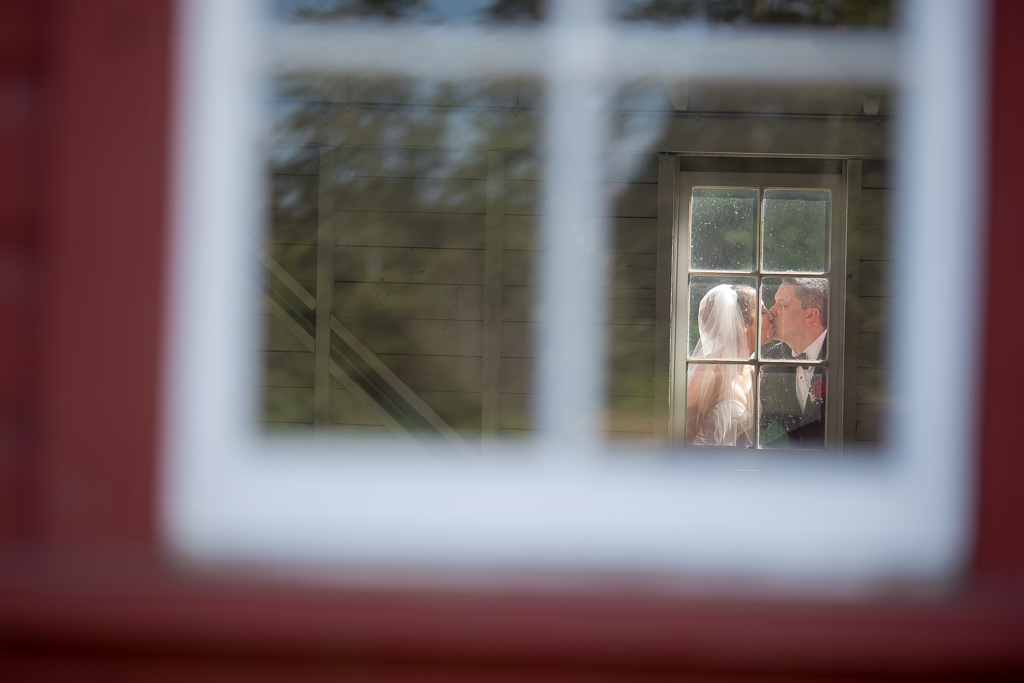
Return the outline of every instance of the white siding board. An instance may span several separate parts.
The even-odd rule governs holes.
[[[884,225],[890,223],[888,214],[891,190],[883,189],[864,189],[862,192],[862,210],[861,221],[863,224]]]
[[[477,356],[481,355],[482,324],[478,321],[438,320],[407,318],[358,318],[344,317],[342,321],[374,354],[425,355],[450,355],[453,348]]]
[[[600,192],[611,199],[607,208],[609,216],[630,217],[642,217],[657,218],[657,183],[624,183],[606,182],[600,184]],[[506,213],[518,215],[540,215],[542,182],[538,181],[523,181],[507,180]]]
[[[312,424],[314,420],[314,393],[312,388],[304,387],[263,387],[263,420],[267,422],[301,424]]]
[[[890,292],[889,283],[889,262],[883,261],[869,261],[865,260],[860,262],[860,292],[862,296],[871,297],[887,296]]]
[[[313,389],[314,384],[314,358],[313,353],[307,351],[301,352],[267,351],[263,353],[265,373],[264,378],[264,387],[301,387]]]
[[[892,189],[893,185],[892,175],[889,171],[889,164],[884,160],[867,160],[863,161],[862,182],[863,189]]]
[[[319,177],[314,175],[278,175],[271,176],[270,182],[271,186],[270,209],[294,209],[319,210]]]
[[[480,214],[435,213],[372,211],[341,211],[337,213],[339,228],[336,238],[338,246],[347,246],[429,248],[484,249],[485,216]]]
[[[485,181],[473,179],[429,178],[374,178],[356,177],[335,182],[333,191],[335,196],[334,207],[336,211],[379,211],[399,213],[413,212],[418,213],[485,213]]]
[[[368,283],[335,283],[334,313],[342,318],[353,317],[369,317],[455,320],[479,320],[482,303],[482,286],[473,285]]]
[[[611,278],[610,289],[644,289],[653,291],[655,287],[656,254],[628,254],[608,254],[610,274]],[[536,282],[533,271],[539,260],[539,252],[508,250],[504,252],[504,270],[503,275],[505,286],[531,286]]]
[[[381,422],[365,405],[362,401],[346,389],[338,387],[334,382],[330,392],[330,422],[332,426],[344,425],[355,426],[370,426],[379,427],[383,433],[390,433]]]
[[[463,285],[483,285],[484,250],[386,247],[335,247],[335,276],[337,282],[400,283]]]
[[[603,155],[604,179],[609,182],[654,183],[658,182],[658,155],[654,152],[628,152],[618,153],[614,152]],[[542,160],[539,155],[532,151],[515,151],[506,153],[506,177],[510,180],[542,180],[543,174]]]
[[[443,391],[454,392],[479,391],[481,378],[481,357],[445,356],[420,356],[389,354],[382,354],[378,358],[407,385],[416,392],[427,391]]]
[[[313,209],[273,209],[271,213],[271,224],[269,234],[265,236],[265,244],[294,244],[315,245],[318,217],[318,211]]]
[[[637,324],[644,323],[653,325],[655,321],[655,301],[649,289],[616,289],[605,292],[616,295],[629,295],[629,298],[605,298],[606,303],[609,307],[608,322],[612,324]],[[535,305],[539,299],[538,288],[530,287],[515,287],[505,286],[503,292],[502,320],[508,322],[547,322],[542,316],[543,312]]]
[[[307,351],[305,345],[275,316],[271,314],[259,314],[259,327],[263,332],[262,336],[256,343],[259,350],[274,351]]]
[[[655,254],[657,250],[657,219],[648,217],[612,217],[612,243],[609,250],[615,253],[632,253]],[[535,252],[538,245],[538,217],[526,215],[505,215],[504,249]]]

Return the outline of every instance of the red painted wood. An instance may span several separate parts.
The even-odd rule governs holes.
[[[0,236],[0,249],[26,246],[29,236],[29,224],[39,208],[34,205],[33,184],[38,185],[40,131],[40,99],[43,86],[42,22],[43,18],[42,3],[0,2],[0,121]]]
[[[1024,41],[1020,40],[1024,24],[1024,3],[1013,0],[1001,0],[994,5],[990,143],[989,225],[984,370],[980,407],[981,458],[979,468],[978,507],[978,535],[975,568],[981,577],[1024,580],[1024,498],[1020,493],[1024,477],[1024,459],[1019,427],[1024,413],[1024,364],[1006,360],[1016,353],[1024,336],[1024,318],[1020,313],[1019,279],[1020,259],[1024,252],[1024,217],[1019,200],[1024,184],[1024,81]]]
[[[40,118],[43,85],[42,4],[0,2],[0,547],[23,540],[27,529],[28,410],[26,404],[30,378],[28,363],[34,299],[33,285],[34,265],[37,253],[33,239],[42,214],[34,192],[40,184],[39,150],[44,131]]]
[[[865,601],[702,600],[649,591],[642,583],[629,588],[600,586],[575,592],[501,588],[493,590],[368,589],[350,585],[313,589],[265,581],[189,581],[151,571],[126,572],[124,565],[112,571],[82,565],[61,572],[28,567],[18,576],[6,573],[0,593],[0,628],[19,649],[81,649],[118,655],[155,654],[200,657],[252,657],[396,664],[498,666],[823,674],[930,673],[1024,671],[1024,593],[965,591],[952,600],[937,596],[912,601],[887,596]]]
[[[20,69],[11,69],[8,63],[0,76],[0,82],[6,91],[0,104],[0,149],[4,150],[0,157],[0,248],[25,245],[29,237],[29,226],[33,211],[31,184],[37,151],[36,126],[33,117],[38,114],[36,82],[36,75],[30,70],[26,73]]]
[[[45,205],[48,211],[45,233],[42,315],[38,331],[36,393],[39,420],[45,428],[38,435],[35,500],[36,538],[47,546],[150,545],[154,538],[154,469],[157,444],[158,386],[165,252],[167,232],[172,2],[168,0],[57,0],[52,14],[53,116]]]
[[[890,593],[865,602],[699,599],[647,585],[557,591],[517,589],[508,584],[462,591],[418,587],[373,589],[346,583],[305,588],[294,582],[187,576],[159,556],[154,539],[154,495],[166,225],[171,25],[171,0],[52,0],[47,63],[53,77],[44,179],[28,189],[39,197],[28,208],[48,210],[39,236],[38,317],[31,336],[35,468],[29,492],[35,513],[34,539],[43,552],[34,559],[24,555],[0,555],[0,669],[26,679],[310,680],[343,674],[373,680],[583,680],[706,675],[717,680],[790,680],[792,676],[962,676],[969,679],[1024,671],[1024,587],[1018,582],[950,587],[946,593],[916,600]],[[976,572],[981,577],[1020,578],[1024,563],[1016,526],[1024,509],[1014,489],[1024,474],[1012,448],[1020,370],[1008,362],[1019,325],[1014,293],[1001,278],[1021,250],[1021,224],[1011,205],[1020,179],[1021,134],[1014,122],[1024,108],[1013,71],[1021,61],[1022,3],[997,0],[993,99],[992,228],[984,394],[991,410],[984,410]],[[0,345],[0,373],[10,370],[7,355],[25,353]],[[0,322],[18,318],[0,307]]]

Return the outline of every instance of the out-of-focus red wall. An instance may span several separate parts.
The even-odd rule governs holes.
[[[42,421],[35,433],[33,531],[40,542],[56,548],[145,547],[154,541],[154,487],[163,309],[169,185],[173,4],[168,0],[57,0],[47,21],[50,87],[45,152],[45,253],[39,286],[44,300],[32,349],[35,358],[32,390]]]
[[[920,680],[1024,677],[1024,548],[1018,528],[1024,516],[1024,460],[1017,456],[1023,371],[1014,356],[1021,329],[1014,276],[1024,237],[1016,195],[1022,184],[1024,84],[1016,69],[1024,63],[1024,1],[995,1],[989,256],[977,553],[973,567],[960,584],[910,593],[894,589],[861,601],[703,598],[625,583],[546,593],[499,585],[475,592],[415,586],[371,590],[343,582],[309,585],[224,572],[196,574],[163,555],[157,538],[155,494],[168,213],[174,16],[172,0],[40,0],[0,3],[0,676],[4,680],[334,680],[609,680],[613,679],[810,680],[862,678]]]
[[[0,361],[0,537],[36,550],[97,552],[101,548],[152,552],[155,538],[154,483],[166,249],[170,145],[173,3],[168,0],[42,0],[35,2],[5,2],[0,7],[0,135],[4,136],[0,165]]]
[[[979,467],[977,545],[974,569],[979,575],[998,581],[1018,581],[1024,578],[1024,510],[1020,487],[1024,479],[1024,461],[1019,426],[1024,416],[1024,372],[1021,364],[1012,360],[1024,338],[1024,317],[1017,312],[1020,308],[1020,260],[1024,253],[1024,215],[1019,198],[1024,187],[1024,73],[1024,1],[1000,0],[994,3],[992,44],[990,142],[989,224],[986,266],[987,283],[983,381],[980,411],[981,462]]]
[[[28,363],[30,331],[35,321],[33,307],[37,300],[33,286],[38,279],[38,243],[42,220],[42,203],[39,198],[42,166],[38,150],[44,135],[42,91],[44,49],[41,5],[8,2],[0,5],[0,546],[25,539],[28,532],[31,500],[24,487],[30,464],[27,457],[29,427],[32,417],[27,398],[30,376]]]

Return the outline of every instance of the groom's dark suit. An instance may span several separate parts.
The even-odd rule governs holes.
[[[773,448],[820,448],[824,447],[825,375],[822,368],[816,367],[811,378],[806,402],[802,408],[797,394],[795,366],[777,366],[763,365],[760,389],[760,441],[762,446]],[[774,345],[762,354],[764,359],[793,359],[793,353],[789,346],[781,342]],[[827,358],[827,334],[818,357]]]

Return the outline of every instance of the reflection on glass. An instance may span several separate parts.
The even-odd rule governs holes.
[[[762,278],[762,299],[769,310],[770,323],[774,344],[761,347],[761,358],[765,360],[799,360],[799,355],[812,360],[827,360],[827,331],[829,316],[829,282],[827,278],[794,277],[790,278]]]
[[[754,394],[753,390],[754,368],[753,364],[717,364],[689,363],[687,371],[686,415],[686,444],[697,446],[748,447],[754,445]]]
[[[692,190],[691,207],[690,250],[691,270],[728,270],[751,271],[755,268],[758,189],[726,189],[696,188]]]
[[[764,221],[762,256],[763,269],[767,271],[781,271],[821,273],[828,270],[831,199],[830,192],[818,190],[766,190],[764,192]]]
[[[530,436],[535,402],[536,332],[544,323],[536,279],[543,179],[539,141],[543,104],[540,82],[524,78],[454,82],[368,77],[362,74],[293,74],[272,84],[273,135],[264,149],[271,175],[270,220],[265,242],[261,423],[269,429],[405,435],[421,440],[456,437],[476,448],[482,437]],[[697,366],[701,300],[718,285],[756,287],[757,177],[766,173],[835,174],[834,167],[787,157],[789,135],[779,121],[811,126],[805,111],[841,111],[864,102],[861,90],[774,88],[767,101],[764,88],[692,83],[683,101],[670,84],[655,79],[623,85],[610,108],[611,136],[599,173],[609,234],[605,244],[607,285],[602,291],[607,325],[592,332],[605,338],[607,354],[603,435],[618,443],[664,444],[673,433],[682,441],[685,424],[669,427],[671,396],[682,397],[687,366]],[[658,158],[684,144],[700,153],[684,157],[684,172],[743,174],[732,191],[709,179],[690,197],[674,197],[684,216],[689,198],[702,224],[689,239],[691,261],[678,267],[690,290],[678,289],[669,275],[674,244],[659,241],[661,171],[677,160]],[[845,349],[846,361],[859,367],[857,416],[886,409],[885,364],[877,349],[883,341],[887,280],[862,276],[856,305],[860,337]],[[865,162],[860,273],[878,272],[887,239],[885,202],[891,193],[882,162]],[[316,355],[318,282],[330,283],[330,367],[324,372]],[[753,326],[761,363],[796,363],[766,357],[769,350],[789,337],[786,326],[777,331],[769,316]],[[777,244],[790,239],[780,210],[788,199],[769,185],[766,232]],[[706,357],[710,365],[745,365],[752,352],[737,341],[733,350]],[[886,120],[856,129],[870,138],[869,149],[885,149]],[[764,305],[774,308],[784,273],[762,278]],[[866,419],[859,421],[857,439],[881,438]],[[709,349],[725,337],[710,318]],[[790,265],[787,245],[765,255]],[[670,375],[672,345],[678,346],[680,372]],[[797,203],[823,204],[812,192],[800,195]],[[320,232],[325,221],[329,232],[326,261]],[[689,268],[733,272],[688,276]],[[853,125],[847,116],[835,130],[848,141],[844,126]],[[759,150],[779,148],[779,158],[768,158]],[[816,132],[825,145],[832,126]],[[829,312],[820,310],[824,330]],[[681,331],[677,345],[670,329]],[[749,150],[758,157],[735,156]]]
[[[759,303],[756,296],[756,280],[752,277],[721,277],[693,276],[690,281],[689,354],[691,358],[710,359],[746,360],[754,354],[757,346],[757,320],[759,312]]]
[[[781,448],[814,449],[824,447],[827,370],[819,366],[797,366],[791,367],[762,365],[759,374],[759,417],[758,446],[762,448]]]
[[[833,26],[889,26],[892,20],[891,0],[788,0],[784,2],[759,0],[615,0],[613,4],[618,18],[623,21],[659,24],[672,24],[684,22],[726,23],[735,24],[777,24]]]
[[[476,22],[497,23],[535,21],[541,20],[544,2],[540,0],[272,0],[272,10],[275,18],[285,21],[304,21],[333,20],[350,18],[415,21],[429,23],[453,22],[464,23]]]
[[[266,152],[271,175],[270,226],[264,245],[263,423],[267,428],[389,434],[474,448],[487,436],[522,434],[530,430],[534,369],[536,217],[540,212],[540,162],[536,152],[538,85],[525,80],[450,83],[356,77],[291,77],[276,82],[274,130]],[[315,342],[327,324],[329,345],[324,352]],[[487,254],[502,254],[497,268],[487,265]]]

